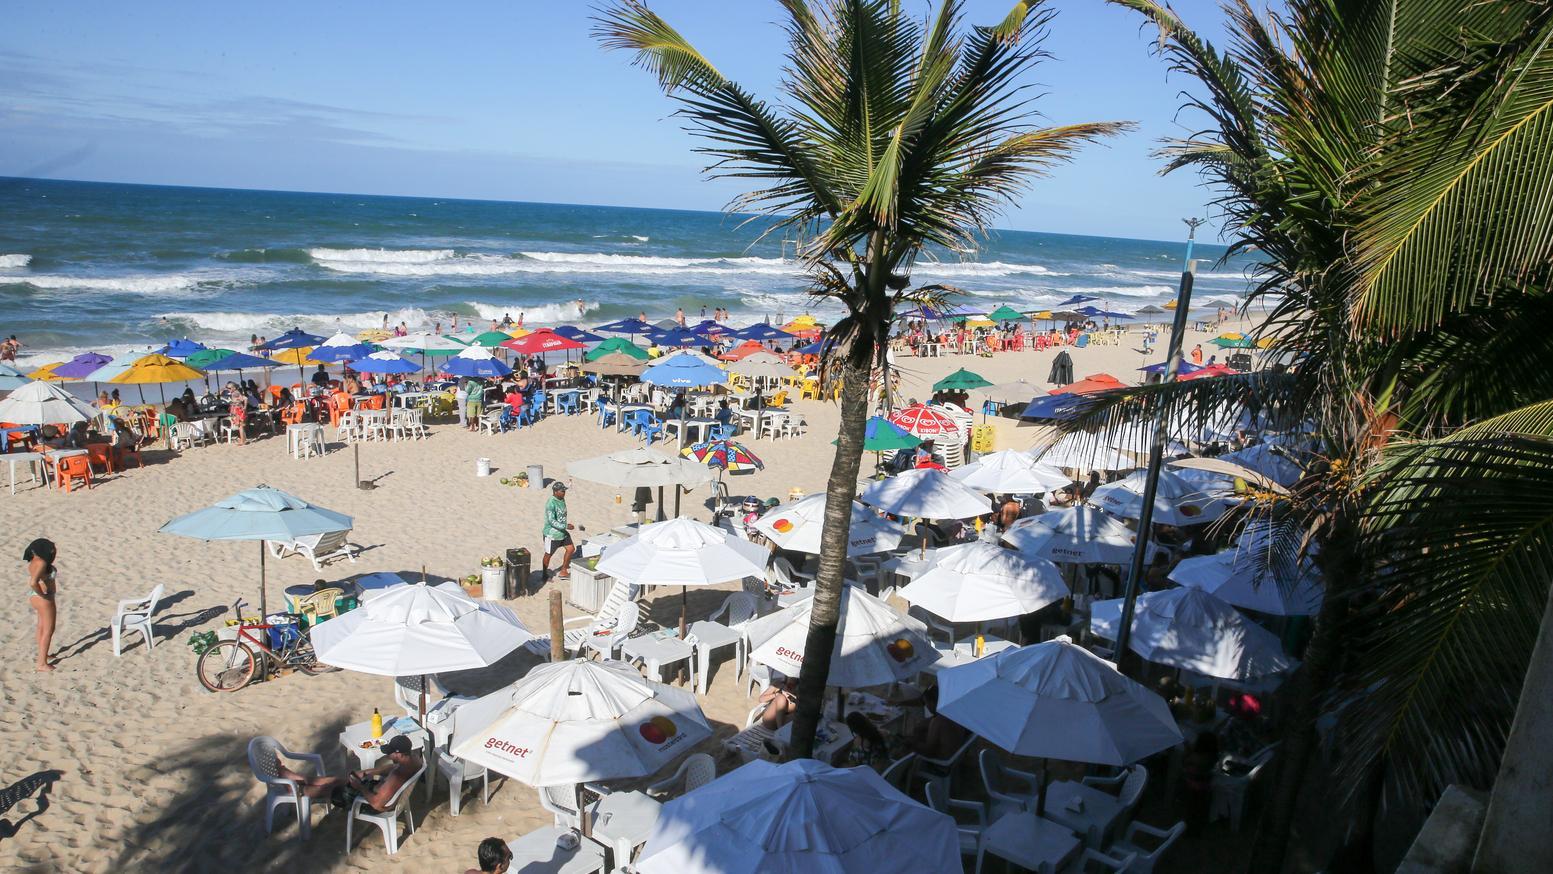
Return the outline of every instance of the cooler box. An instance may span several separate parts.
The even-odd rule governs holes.
[[[582,562],[573,561],[570,571],[570,589],[567,600],[572,605],[589,613],[599,613],[614,583],[614,578],[597,572]]]

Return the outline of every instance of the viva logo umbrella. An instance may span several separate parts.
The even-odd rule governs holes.
[[[472,377],[503,377],[512,373],[511,367],[493,356],[489,350],[478,346],[472,346],[466,348],[457,355],[449,359],[441,368],[443,372],[457,376]]]
[[[294,327],[281,335],[260,345],[259,349],[266,351],[292,351],[308,349],[324,341],[325,337],[310,334]],[[302,360],[296,359],[299,372],[299,377],[306,378],[302,368]]]

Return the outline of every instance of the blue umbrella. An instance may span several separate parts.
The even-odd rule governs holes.
[[[1186,361],[1180,361],[1178,367],[1177,375],[1184,375],[1192,373],[1204,368]],[[1165,372],[1168,362],[1162,362],[1139,368],[1140,371],[1153,374],[1161,374]]]
[[[1092,302],[1101,299],[1099,297],[1080,294],[1075,294],[1069,298],[1053,306],[1057,308],[1072,306],[1079,304]]]
[[[161,354],[180,359],[185,358],[194,353],[206,349],[204,345],[186,338],[173,340],[159,350]]]
[[[742,339],[763,342],[771,340],[792,339],[794,335],[764,323],[756,323],[742,330],[733,332],[733,336]]]
[[[733,333],[732,329],[712,319],[705,319],[690,328],[692,331],[709,337],[724,333]]]
[[[675,346],[679,347],[705,345],[709,342],[707,337],[690,329],[677,326],[668,330],[653,332],[647,332],[647,336],[657,345],[664,346]]]
[[[265,540],[288,542],[306,536],[350,530],[354,524],[350,516],[312,505],[302,499],[271,487],[263,485],[237,493],[209,507],[176,518],[163,525],[160,532],[205,540],[236,540],[259,541],[261,579],[260,598],[260,616],[267,614],[265,591]]]
[[[420,369],[416,364],[391,351],[383,350],[352,361],[349,366],[354,370],[361,373],[400,374],[414,372]]]
[[[210,363],[203,368],[208,372],[228,372],[277,367],[279,363],[271,360],[238,352],[234,352]]]
[[[307,356],[314,360],[329,363],[337,363],[367,357],[379,348],[369,343],[362,342],[357,344],[335,346],[321,345],[314,348]]]
[[[629,334],[638,334],[647,332],[652,326],[636,318],[626,318],[598,326],[594,330],[599,332]]]
[[[20,371],[9,365],[0,363],[0,391],[12,391],[31,381]]]
[[[1084,411],[1085,406],[1094,400],[1083,395],[1065,393],[1056,395],[1039,395],[1027,403],[1021,415],[1022,419],[1068,420],[1076,418]]]
[[[261,345],[259,349],[273,351],[316,346],[324,341],[324,337],[305,333],[298,328],[294,328]]]
[[[467,353],[462,353],[449,359],[441,368],[442,372],[457,376],[470,377],[505,377],[513,372],[510,366],[492,356],[481,347],[471,347],[486,353],[484,357],[465,357]]]
[[[654,385],[678,388],[692,388],[723,384],[728,376],[726,372],[691,355],[675,355],[647,368],[641,375],[641,381]]]
[[[567,325],[562,325],[555,328],[554,332],[569,339],[581,342],[601,342],[605,338],[579,327]]]

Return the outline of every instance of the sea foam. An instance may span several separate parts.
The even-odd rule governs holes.
[[[32,260],[32,256],[27,254],[4,254],[0,256],[0,269],[9,269],[24,268],[28,266]]]

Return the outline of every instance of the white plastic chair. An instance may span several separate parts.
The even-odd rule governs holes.
[[[908,753],[889,764],[881,774],[882,778],[893,787],[905,794],[909,795],[910,781],[916,758],[916,753]]]
[[[979,752],[979,769],[994,818],[1000,818],[1008,812],[1034,810],[1037,804],[1041,777],[1036,774],[1011,768],[1006,765],[997,750],[985,749]],[[1023,792],[1012,788],[1013,783],[1022,783],[1027,787]]]
[[[171,440],[173,449],[193,448],[195,445],[212,442],[213,439],[203,425],[189,422],[180,422],[173,425]]]
[[[747,625],[758,615],[758,602],[754,595],[744,592],[737,592],[727,596],[721,606],[708,617],[707,621],[716,622],[720,617],[727,616],[722,625],[741,635],[736,650],[736,679],[742,676],[748,648]]]
[[[573,783],[564,785],[540,787],[538,791],[541,808],[551,812],[554,817],[554,823],[557,827],[575,829],[581,829],[581,815],[578,809],[579,787]]]
[[[1250,786],[1254,783],[1273,756],[1274,747],[1270,746],[1260,751],[1249,760],[1231,755],[1224,756],[1211,778],[1209,820],[1214,821],[1226,817],[1230,819],[1232,829],[1239,831],[1246,799]],[[1242,772],[1245,767],[1250,770]]]
[[[478,779],[481,784],[482,803],[489,804],[489,773],[486,767],[457,758],[444,751],[437,754],[436,763],[439,772],[449,783],[449,809],[452,816],[456,817],[460,814],[464,783]]]
[[[244,436],[245,423],[240,421],[233,416],[220,420],[220,438],[230,445]]]
[[[975,864],[973,870],[977,874],[981,871],[985,850],[984,833],[988,825],[986,806],[978,802],[967,801],[948,797],[946,789],[930,782],[926,789],[926,797],[929,808],[955,817],[961,855],[975,855]],[[975,816],[975,824],[967,824],[955,815],[955,811],[964,811]]]
[[[277,739],[269,736],[251,738],[247,751],[248,759],[254,778],[266,787],[265,806],[265,826],[267,834],[273,832],[273,814],[277,807],[289,804],[294,806],[297,812],[300,835],[305,841],[310,835],[311,799],[303,793],[296,782],[281,777],[279,773],[279,757],[312,763],[317,775],[325,773],[322,757],[312,753],[298,753],[287,750]]]
[[[930,785],[939,784],[943,787],[946,793],[957,765],[979,737],[973,733],[968,733],[966,740],[949,757],[937,759],[919,755],[918,761],[913,776],[913,781],[920,780]]]
[[[1109,852],[1117,854],[1131,854],[1135,857],[1126,867],[1127,874],[1151,874],[1162,856],[1183,834],[1186,827],[1184,822],[1178,822],[1168,829],[1159,829],[1137,821],[1129,825],[1124,838],[1108,848]],[[1139,835],[1150,837],[1148,842],[1140,842]],[[1151,844],[1152,850],[1144,849],[1144,843]]]
[[[1082,779],[1082,783],[1087,786],[1105,789],[1116,788],[1118,800],[1121,807],[1121,814],[1113,821],[1109,834],[1096,836],[1098,842],[1101,846],[1108,844],[1114,834],[1126,828],[1134,815],[1148,781],[1148,772],[1145,766],[1136,764],[1111,777],[1088,776]]]
[[[581,649],[597,653],[605,659],[612,658],[618,649],[635,629],[639,621],[639,605],[632,600],[621,605],[617,614],[613,619],[597,622],[586,631],[581,643]]]
[[[596,614],[591,616],[574,617],[565,621],[565,625],[588,623],[587,627],[567,630],[563,639],[563,651],[570,653],[578,652],[595,627],[614,620],[626,603],[635,599],[640,589],[633,584],[617,580],[610,590]],[[550,649],[550,639],[548,635],[540,635],[525,644],[525,648],[538,656],[548,656]]]
[[[1091,874],[1095,872],[1127,872],[1134,859],[1134,855],[1130,853],[1119,855],[1114,855],[1093,849],[1086,849],[1079,859],[1076,867],[1072,870],[1081,874]]]
[[[415,784],[424,776],[427,762],[423,759],[420,767],[413,776],[402,785],[387,802],[386,808],[381,812],[373,811],[363,796],[355,798],[347,815],[345,848],[347,855],[353,846],[353,824],[358,820],[369,822],[378,827],[383,833],[388,854],[397,854],[399,847],[398,823],[400,816],[404,816],[409,828],[409,833],[413,835],[415,831],[414,817],[410,802]]]
[[[648,786],[646,790],[647,794],[657,797],[679,796],[690,792],[716,779],[716,763],[712,757],[704,753],[697,753],[686,758],[671,776]]]
[[[423,675],[395,676],[394,701],[403,709],[406,716],[418,718],[420,713],[420,698],[422,689]],[[447,695],[446,690],[439,685],[434,675],[425,675],[426,706],[429,711],[436,703]]]
[[[361,426],[359,414],[356,410],[347,410],[340,413],[338,421],[338,435],[343,443],[353,443],[361,439]]]
[[[112,648],[116,658],[121,655],[123,635],[133,631],[141,632],[148,650],[154,647],[154,634],[152,620],[158,604],[164,593],[165,584],[158,584],[145,598],[120,600],[110,627]]]

